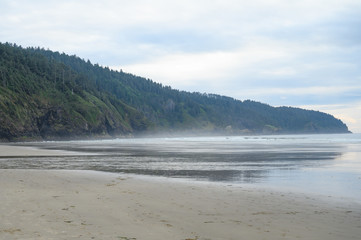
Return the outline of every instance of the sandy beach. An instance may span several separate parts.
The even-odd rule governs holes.
[[[128,175],[102,173],[87,171],[17,170],[0,170],[0,212],[1,216],[0,231],[0,239],[138,239],[156,240],[163,239],[196,240],[217,239],[340,239],[359,239],[361,232],[361,205],[357,203],[327,201],[302,194],[286,193],[256,189],[244,188],[229,185],[168,181],[157,178],[140,178]]]
[[[323,197],[297,192],[286,192],[235,185],[216,183],[195,182],[157,177],[143,177],[132,175],[87,171],[11,169],[0,169],[0,239],[103,239],[138,240],[198,240],[285,239],[328,239],[359,239],[361,235],[361,202]],[[1,156],[51,156],[74,153],[16,146],[0,145]]]

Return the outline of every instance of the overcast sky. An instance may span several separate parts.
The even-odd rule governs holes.
[[[180,90],[214,93],[233,97],[240,100],[250,99],[267,103],[273,106],[292,106],[328,112],[343,120],[353,132],[361,132],[361,0],[182,0],[178,1],[162,0],[70,0],[31,0],[0,0],[0,41],[15,43],[24,47],[38,46],[80,57],[98,64],[145,77]]]

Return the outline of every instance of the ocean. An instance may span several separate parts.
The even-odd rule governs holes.
[[[0,158],[0,169],[50,169],[89,170],[162,177],[166,179],[172,178],[183,179],[190,181],[216,182],[223,183],[303,192],[343,198],[361,202],[361,134],[330,134],[320,135],[291,135],[247,136],[188,137],[170,138],[130,138],[107,140],[22,143],[19,145],[33,146],[45,149],[54,149],[72,151],[85,153],[85,155],[59,156],[53,157],[26,157]]]

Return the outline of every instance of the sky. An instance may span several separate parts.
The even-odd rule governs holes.
[[[110,68],[132,73],[180,90],[225,95],[241,100],[249,99],[275,106],[291,106],[327,112],[344,121],[352,132],[361,132],[361,0],[355,0],[172,0],[61,0],[0,0],[0,42],[15,43],[24,47],[40,47],[73,55]]]

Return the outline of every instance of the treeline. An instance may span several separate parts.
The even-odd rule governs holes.
[[[248,100],[241,101],[228,97],[212,94],[192,93],[173,89],[168,86],[164,86],[151,80],[120,71],[115,71],[97,64],[93,64],[78,57],[39,48],[23,48],[14,44],[0,44],[0,84],[2,119],[10,120],[16,118],[29,119],[21,126],[26,128],[33,121],[37,122],[38,130],[30,134],[26,132],[22,134],[47,138],[71,136],[75,133],[81,136],[131,134],[143,132],[154,132],[163,131],[203,133],[251,134],[264,133],[325,133],[348,132],[347,126],[339,120],[325,113],[285,107],[275,108],[268,105]],[[48,119],[46,123],[42,123],[42,119],[49,114],[53,112],[53,123]],[[22,100],[31,105],[32,113],[25,111]],[[11,131],[12,127],[8,126],[6,131]]]
[[[131,134],[135,131],[143,131],[151,127],[151,122],[141,113],[105,91],[99,91],[94,81],[83,74],[75,72],[72,68],[54,59],[50,60],[40,53],[36,53],[30,49],[26,49],[10,44],[0,44],[0,101],[0,139],[11,140],[44,139],[83,138],[87,137]]]

